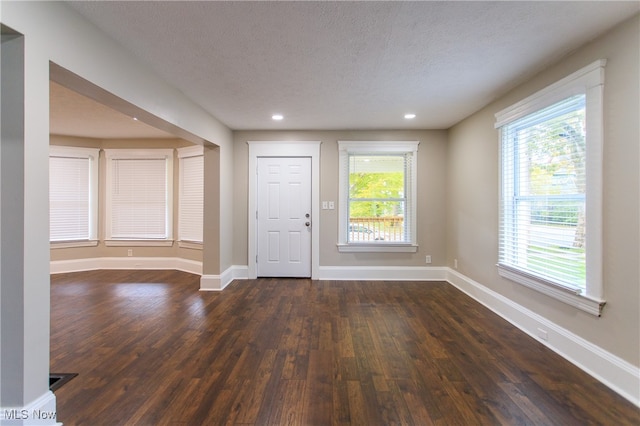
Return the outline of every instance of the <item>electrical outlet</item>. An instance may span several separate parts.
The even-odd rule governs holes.
[[[131,257],[132,255],[133,257],[133,251],[132,249],[128,249],[127,254],[127,256]]]
[[[548,341],[548,333],[546,330],[539,328],[536,330],[538,331],[538,335],[542,340],[547,341]]]
[[[427,255],[425,258],[425,263],[427,264],[431,264],[432,262],[432,260],[431,255]]]
[[[335,210],[335,205],[334,201],[329,201],[328,203],[329,209],[333,210],[334,208]]]

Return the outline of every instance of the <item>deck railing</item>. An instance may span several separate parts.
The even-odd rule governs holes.
[[[393,217],[352,217],[349,221],[349,241],[373,241],[377,240],[392,241],[404,241],[404,218],[401,216]]]

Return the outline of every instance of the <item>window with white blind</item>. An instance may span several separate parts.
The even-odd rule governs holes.
[[[388,142],[372,141],[339,141],[339,166],[340,170],[339,197],[339,251],[374,251],[391,252],[396,251],[413,252],[417,251],[416,236],[417,154],[418,142],[394,141]]]
[[[604,301],[602,297],[601,201],[602,193],[602,91],[604,62],[599,61],[498,114],[496,127],[500,129],[501,149],[500,225],[499,230],[499,270],[501,275],[599,316]]]
[[[179,212],[178,227],[179,239],[181,243],[197,243],[201,244],[203,240],[203,207],[204,185],[204,161],[203,148],[199,146],[178,149],[179,167]]]
[[[173,176],[173,149],[132,150],[126,149],[109,149],[104,151],[107,160],[106,175],[106,213],[107,245],[116,245],[121,241],[139,240],[154,245],[170,244],[172,237],[172,198]]]
[[[89,245],[97,245],[98,173],[98,163],[99,153],[98,149],[55,146],[51,146],[49,158],[50,170],[49,188],[50,200],[50,241],[54,247],[63,247]]]

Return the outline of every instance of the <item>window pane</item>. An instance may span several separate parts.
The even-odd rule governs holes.
[[[403,242],[407,240],[404,223],[404,219],[405,201],[386,201],[382,202],[374,201],[351,201],[349,204],[349,225],[347,238],[349,242],[368,241],[388,241]],[[373,214],[364,214],[358,213],[368,211],[377,212],[381,212],[385,210],[389,213]]]
[[[200,156],[187,157],[180,159],[180,166],[179,225],[179,234],[182,241],[203,242],[203,213],[204,157]]]
[[[418,141],[339,141],[339,192],[340,196],[339,211],[340,232],[338,238],[338,250],[342,252],[415,252],[417,248],[416,216],[417,160]]]
[[[351,155],[349,160],[349,198],[403,198],[405,185],[404,181],[405,165],[405,155],[399,155],[385,156],[379,155]]]
[[[585,207],[586,175],[585,116],[584,95],[578,95],[523,118],[506,126],[503,131],[503,195],[501,225],[501,263],[521,269],[545,279],[564,285],[581,288],[585,288],[585,245],[586,223]]]
[[[521,170],[525,175],[520,181],[520,194],[551,195],[585,193],[586,176],[585,171],[585,153],[584,106],[534,126],[524,128],[518,132],[517,139],[524,159],[528,165]]]
[[[112,159],[113,174],[111,198],[111,234],[113,238],[163,239],[167,237],[167,177],[166,173],[167,165],[165,159]]]
[[[347,238],[348,242],[371,241],[391,241],[402,242],[407,241],[404,223],[404,216],[406,207],[405,192],[406,155],[402,154],[394,155],[361,155],[355,154],[350,156],[349,167],[349,225]]]
[[[89,240],[90,236],[90,160],[86,158],[68,158],[51,156],[50,164],[50,241],[66,241]]]

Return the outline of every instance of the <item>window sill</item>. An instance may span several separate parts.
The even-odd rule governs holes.
[[[401,244],[379,243],[370,244],[364,243],[341,243],[337,245],[339,252],[381,252],[385,253],[400,252],[413,253],[417,252],[418,245],[414,244]]]
[[[550,283],[522,273],[512,268],[501,265],[497,265],[499,275],[503,277],[537,291],[578,309],[598,317],[600,316],[606,301],[594,299],[580,293],[579,289],[566,288],[558,285],[554,285]]]
[[[178,245],[180,248],[184,248],[198,250],[202,250],[203,248],[203,244],[202,242],[184,241],[178,241]]]
[[[95,247],[99,244],[97,240],[81,240],[83,241],[77,240],[79,241],[68,241],[50,242],[50,249],[61,249],[81,247]]]
[[[122,247],[126,246],[131,247],[169,247],[173,246],[174,240],[122,240],[105,240],[105,246]]]

